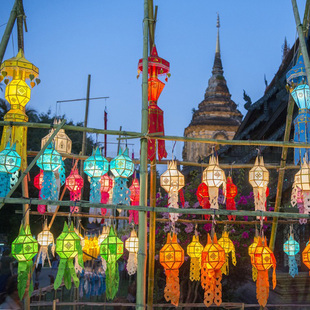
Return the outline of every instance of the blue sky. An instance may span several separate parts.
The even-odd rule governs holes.
[[[141,78],[136,80],[138,59],[142,57],[142,40],[143,0],[128,1],[94,0],[55,0],[51,1],[33,0],[24,0],[28,31],[25,35],[25,57],[39,67],[41,84],[33,89],[29,105],[41,112],[46,112],[49,108],[55,113],[57,100],[85,98],[88,73],[92,75],[91,88],[91,97],[109,96],[108,101],[100,100],[92,101],[90,107],[89,126],[103,128],[103,114],[106,103],[109,115],[108,129],[118,129],[121,125],[125,130],[140,131],[141,117]],[[265,88],[264,77],[270,82],[280,65],[282,57],[282,46],[286,36],[291,47],[297,36],[291,1],[275,0],[248,1],[210,0],[154,0],[154,4],[159,6],[156,34],[156,42],[159,55],[171,63],[171,76],[157,104],[165,111],[165,134],[182,136],[185,128],[190,123],[192,108],[196,108],[203,98],[213,64],[216,38],[216,13],[219,12],[221,21],[220,38],[222,60],[224,72],[232,98],[238,105],[244,115],[243,88],[249,94],[253,102],[262,96]],[[60,112],[75,121],[84,121],[84,102],[61,103]],[[7,0],[1,2],[0,25],[7,22],[14,0]],[[5,59],[13,57],[17,52],[17,35],[15,27],[5,55]],[[180,159],[184,143],[177,142],[174,154]],[[298,5],[302,19],[306,0],[299,0]],[[167,142],[168,159],[171,158],[172,142]],[[115,146],[111,145],[108,151],[108,156],[115,156]],[[136,158],[139,153],[139,143],[137,140],[134,147]],[[6,26],[1,26],[0,31],[1,37]],[[115,141],[114,137],[108,137],[109,141]]]

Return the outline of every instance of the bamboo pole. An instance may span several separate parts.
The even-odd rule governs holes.
[[[3,201],[0,205],[0,210],[1,210],[5,203],[7,198],[11,197],[11,196],[28,173],[31,169],[36,163],[37,159],[41,156],[47,147],[53,140],[56,135],[59,131],[64,125],[66,121],[64,119],[56,128],[55,130],[49,138],[46,143],[38,153],[36,156],[28,166],[25,171],[22,172],[21,175],[15,184],[8,193],[5,198],[2,198],[2,202]],[[29,202],[29,199],[25,199],[28,201],[24,203],[31,203],[31,199]]]
[[[136,305],[136,309],[145,309],[146,283],[147,236],[146,213],[145,211],[139,211],[139,245],[138,256],[137,279]],[[149,27],[148,20],[148,0],[144,0],[143,38],[143,65],[142,90],[141,133],[146,136],[148,129],[148,31]],[[147,180],[148,176],[147,165],[147,138],[141,138],[140,173],[140,205],[147,206]]]

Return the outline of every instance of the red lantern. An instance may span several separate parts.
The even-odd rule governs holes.
[[[43,180],[43,170],[40,169],[40,173],[39,174],[35,176],[34,181],[34,185],[38,190],[39,188],[39,200],[41,200],[41,192]],[[37,207],[37,211],[42,214],[44,214],[46,211],[46,206],[44,205],[38,205]]]
[[[140,193],[140,187],[138,179],[134,178],[132,182],[132,184],[129,189],[130,189],[130,193],[131,205],[133,206],[137,206],[139,205]],[[129,210],[129,224],[133,219],[135,224],[138,224],[138,211],[134,210]]]
[[[226,209],[229,210],[236,210],[236,206],[234,198],[235,198],[238,192],[236,185],[233,182],[231,177],[229,176],[227,177],[226,190]],[[228,215],[228,219],[231,220],[235,220],[237,216],[233,215]]]
[[[66,179],[65,184],[66,188],[70,191],[70,200],[73,201],[77,201],[81,199],[81,191],[83,187],[84,183],[84,182],[83,178],[79,175],[78,171],[76,168],[72,170],[70,174]],[[70,212],[74,213],[79,212],[79,208],[75,206],[71,206],[70,208]]]
[[[201,207],[205,209],[210,209],[209,195],[208,191],[208,187],[203,181],[198,187],[196,194],[198,201]],[[207,220],[211,219],[210,218],[210,214],[205,214],[204,217]]]

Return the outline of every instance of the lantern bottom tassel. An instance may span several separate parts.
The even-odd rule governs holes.
[[[164,295],[167,302],[171,301],[171,304],[178,306],[179,302],[180,294],[179,273],[179,269],[174,269],[172,270],[166,270],[166,286],[164,290]]]
[[[129,275],[134,275],[136,273],[137,269],[137,253],[130,252],[129,255],[127,266],[127,270]]]
[[[256,268],[253,266],[252,267],[252,278],[254,282],[256,282],[258,273]]]
[[[199,281],[200,279],[201,259],[197,257],[193,257],[191,258],[190,269],[190,280],[193,281]]]
[[[204,296],[204,303],[206,307],[210,307],[211,306],[213,302],[218,306],[222,303],[222,286],[221,282],[222,278],[222,274],[221,270],[213,270],[203,267],[202,270],[202,275],[201,273],[202,280],[201,282],[203,287],[205,291]]]
[[[107,262],[106,277],[106,297],[109,301],[110,300],[114,299],[119,287],[119,275],[118,266],[117,262]]]
[[[5,197],[10,190],[10,179],[11,177],[9,173],[1,172],[0,173],[0,195],[1,197]]]
[[[222,273],[226,275],[229,275],[229,256],[226,252],[225,255],[225,262],[222,267],[221,270]]]
[[[294,279],[295,275],[298,275],[298,268],[296,260],[294,255],[290,255],[288,256],[289,262],[289,273]]]
[[[117,177],[113,180],[115,180],[115,184],[113,189],[112,204],[119,204],[130,205],[130,193],[131,193],[128,187],[127,186],[127,179],[125,178]]]
[[[54,284],[54,289],[57,290],[60,286],[63,278],[65,286],[68,290],[71,289],[72,282],[71,281],[71,277],[73,280],[74,284],[78,289],[79,285],[79,280],[77,276],[75,271],[75,267],[73,263],[73,259],[60,259],[59,267],[58,270],[56,278]]]
[[[259,271],[258,273],[256,285],[256,289],[257,297],[259,304],[259,305],[264,307],[266,306],[269,295],[269,285],[268,270],[263,270],[265,271]]]
[[[29,294],[30,297],[33,291],[33,282],[32,271],[33,261],[31,260],[29,261],[20,261],[18,264],[18,283],[17,285],[19,298],[22,300],[25,294],[26,289],[28,280],[30,277]]]

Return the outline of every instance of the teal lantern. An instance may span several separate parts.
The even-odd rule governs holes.
[[[123,152],[120,148],[119,155],[112,160],[110,164],[110,169],[113,174],[115,178],[115,185],[113,191],[112,204],[121,204],[130,205],[130,191],[127,185],[127,178],[133,174],[134,170],[134,164],[128,155],[128,148]]]
[[[27,285],[28,279],[29,277],[31,280],[29,288],[29,297],[33,291],[32,270],[33,262],[33,258],[38,252],[38,242],[33,238],[30,230],[30,226],[28,225],[24,228],[22,224],[20,228],[19,234],[12,244],[12,254],[14,258],[18,261],[18,293],[21,300],[24,296]]]
[[[59,168],[63,168],[62,156],[55,150],[54,146],[51,142],[37,161],[37,166],[43,170],[43,178],[41,191],[40,196],[41,199],[54,200],[58,200],[59,194],[60,185],[58,185],[54,172],[56,172]],[[61,174],[62,184],[64,181],[64,168]]]
[[[299,244],[294,238],[292,234],[288,237],[290,238],[283,244],[283,248],[284,252],[288,255],[289,261],[289,272],[292,277],[295,277],[295,275],[298,275],[298,270],[297,261],[296,263],[295,255],[299,253],[300,249],[300,245]]]
[[[101,203],[101,177],[107,173],[109,169],[109,163],[104,157],[101,152],[99,148],[93,149],[93,151],[91,156],[85,160],[84,165],[84,171],[90,178],[90,196],[89,203]],[[91,214],[101,214],[101,209],[97,208],[90,207],[89,212]],[[96,221],[96,218],[89,217],[89,222],[91,223]],[[100,223],[101,219],[97,217],[97,222]]]
[[[310,107],[310,93],[309,86],[306,84],[302,84],[298,86],[294,88],[294,89],[291,93],[292,96],[299,109],[309,109]]]
[[[8,142],[5,148],[1,153],[0,151],[0,195],[1,197],[5,197],[9,191],[12,180],[18,178],[12,178],[12,174],[17,173],[17,172],[20,168],[21,164],[21,159],[20,155],[16,152],[16,146],[15,142],[11,148]]]

